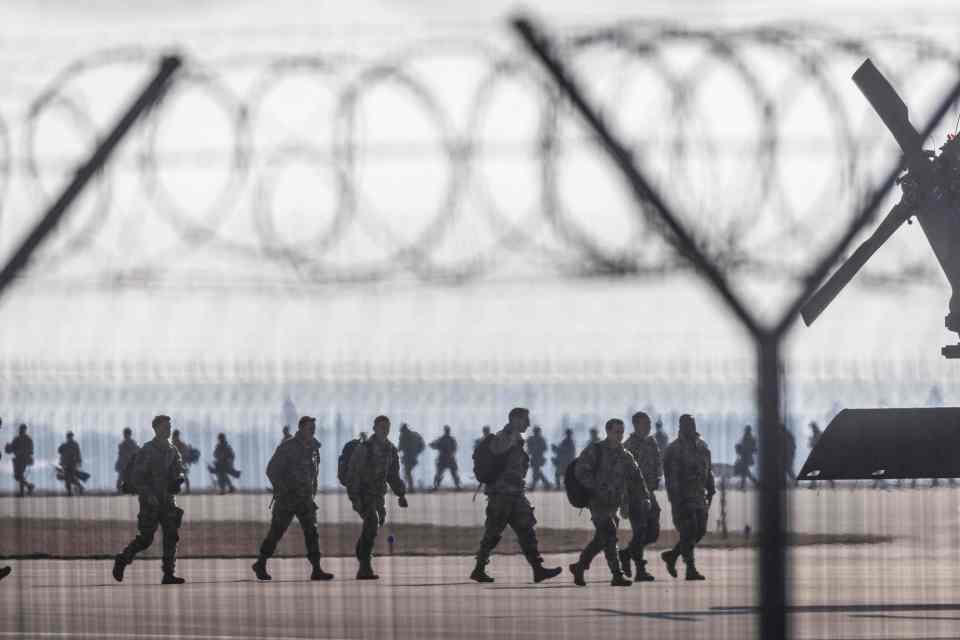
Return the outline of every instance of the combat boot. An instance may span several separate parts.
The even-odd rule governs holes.
[[[579,562],[571,564],[568,567],[574,578],[574,584],[578,586],[586,586],[584,575],[585,569]]]
[[[321,566],[318,558],[311,558],[312,571],[310,578],[313,581],[328,581],[334,579],[334,574],[329,573],[324,571]]]
[[[118,583],[123,581],[125,568],[130,563],[121,555],[116,555],[112,573],[114,578]]]
[[[628,549],[623,549],[618,552],[618,554],[623,573],[626,577],[631,577],[632,573],[631,560],[631,555]]]
[[[691,561],[687,566],[685,579],[689,581],[701,581],[706,580],[705,576],[699,573],[694,564]]]
[[[539,583],[557,576],[562,572],[562,567],[546,568],[541,563],[533,565],[533,579],[535,583]]]
[[[161,584],[165,585],[176,584],[176,585],[183,584],[186,582],[183,578],[174,575],[172,571],[168,572],[165,572],[162,579]]]
[[[260,557],[251,567],[256,576],[257,579],[263,581],[268,581],[272,580],[272,576],[267,572],[266,567],[267,562],[266,558]]]
[[[632,585],[631,581],[625,578],[623,574],[619,572],[614,573],[611,581],[611,586],[620,587],[627,587]]]
[[[373,571],[370,559],[368,558],[360,561],[360,566],[356,578],[358,580],[378,580],[379,576]]]
[[[665,564],[668,572],[672,577],[676,578],[677,576],[676,564],[677,560],[677,556],[673,550],[669,550],[662,553],[661,557]]]
[[[646,566],[647,562],[644,560],[636,560],[636,575],[635,582],[644,582],[655,581],[655,577],[646,571]]]
[[[485,568],[486,562],[478,559],[474,568],[469,578],[479,583],[492,583],[496,580],[487,574],[486,575]]]

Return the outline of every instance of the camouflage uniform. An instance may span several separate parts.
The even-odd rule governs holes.
[[[679,541],[673,549],[664,554],[664,559],[671,558],[674,563],[678,555],[682,556],[688,567],[688,573],[694,566],[694,547],[705,535],[710,502],[715,492],[714,480],[711,469],[711,454],[706,444],[698,438],[692,440],[679,436],[667,448],[663,456],[663,466],[667,492],[671,505],[673,520],[679,535]]]
[[[79,444],[74,440],[68,440],[60,445],[58,452],[60,458],[59,462],[63,473],[63,480],[67,491],[67,495],[72,496],[74,485],[82,494],[83,488],[80,467],[82,464],[82,458]]]
[[[524,440],[519,434],[505,427],[493,435],[489,447],[494,456],[506,456],[503,471],[494,482],[484,485],[488,501],[486,511],[484,532],[476,558],[480,565],[487,565],[492,552],[501,540],[503,531],[509,525],[516,534],[521,549],[531,566],[542,566],[535,530],[536,520],[534,510],[525,495],[525,479],[529,470],[530,459],[524,447]]]
[[[239,472],[234,468],[235,454],[231,446],[226,440],[221,440],[215,447],[213,455],[214,461],[214,465],[208,467],[209,471],[215,476],[218,487],[221,493],[234,492],[235,488],[230,477],[239,478]]]
[[[576,458],[576,451],[575,444],[572,437],[572,433],[567,433],[561,441],[559,445],[552,445],[551,448],[554,454],[552,461],[555,469],[555,483],[557,487],[562,487],[565,473],[568,466]]]
[[[644,562],[643,557],[644,547],[657,541],[660,533],[660,520],[661,510],[654,492],[658,489],[663,471],[660,450],[653,436],[640,437],[637,433],[632,433],[624,443],[624,447],[635,459],[646,483],[647,492],[629,492],[625,512],[630,521],[633,535],[627,550],[630,557],[638,564],[639,570],[643,571]],[[650,503],[644,502],[647,497]]]
[[[118,474],[117,486],[118,492],[121,488],[122,474],[127,465],[140,448],[137,442],[131,438],[125,438],[118,444],[118,453],[117,460],[115,464],[115,470]]]
[[[388,486],[398,498],[405,496],[406,488],[399,474],[399,457],[397,448],[388,440],[381,441],[376,437],[371,437],[357,445],[352,454],[349,461],[346,486],[354,510],[363,519],[363,527],[355,548],[356,556],[363,566],[368,567],[379,528],[386,520],[385,496]]]
[[[413,469],[417,466],[419,457],[425,448],[425,444],[421,435],[411,429],[401,427],[398,443],[398,448],[402,455],[402,463],[406,487],[412,493],[414,489],[414,484],[412,475]]]
[[[602,551],[613,576],[621,576],[622,572],[617,551],[617,531],[619,520],[617,513],[630,494],[645,495],[647,490],[642,473],[632,455],[620,446],[612,447],[605,441],[589,444],[579,456],[574,472],[578,482],[591,491],[589,507],[592,521],[595,527],[595,535],[581,553],[577,564],[582,572],[587,570],[595,557]]]
[[[317,518],[317,506],[313,498],[317,490],[317,480],[319,465],[319,450],[316,439],[305,445],[299,437],[292,437],[279,445],[268,464],[266,473],[273,487],[274,497],[270,529],[260,548],[259,554],[262,559],[270,558],[294,517],[298,519],[303,532],[308,561],[316,565],[320,557]]]
[[[538,481],[541,481],[544,487],[549,490],[550,484],[544,475],[542,469],[546,462],[545,455],[547,448],[547,444],[543,436],[535,432],[527,440],[527,447],[530,457],[530,462],[533,472],[531,486],[531,490],[535,489]]]
[[[169,441],[155,438],[143,445],[136,455],[131,480],[139,498],[138,534],[116,559],[126,565],[132,562],[136,554],[146,549],[151,545],[158,526],[162,529],[162,568],[165,575],[173,575],[177,544],[179,540],[178,530],[182,524],[183,510],[176,506],[174,493],[179,490],[179,484],[183,477],[184,469],[179,452]]]
[[[34,486],[26,480],[25,474],[28,467],[33,465],[33,458],[34,448],[32,440],[26,433],[19,433],[11,442],[6,445],[5,449],[6,453],[13,455],[13,472],[14,478],[19,486],[19,493],[22,497],[26,489],[32,492]]]

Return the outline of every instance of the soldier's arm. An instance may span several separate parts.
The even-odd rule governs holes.
[[[669,447],[664,451],[663,462],[663,466],[665,486],[668,496],[671,502],[673,493],[680,484],[680,480],[678,476],[678,470],[674,460],[674,455]]]
[[[405,484],[400,476],[399,467],[399,458],[396,451],[392,449],[388,462],[386,478],[388,484],[395,495],[402,498],[406,492]]]
[[[712,473],[712,459],[711,454],[708,448],[706,448],[705,458],[706,460],[705,479],[706,491],[708,500],[712,498],[716,491],[714,477]]]
[[[589,445],[581,454],[574,469],[574,474],[578,482],[586,488],[592,490],[596,488],[596,469],[598,462],[598,447],[595,445]]]
[[[656,477],[651,480],[653,490],[659,489],[660,479],[664,474],[662,456],[659,448],[655,443],[652,449],[653,449],[653,456],[655,461]]]
[[[638,496],[645,497],[649,497],[649,489],[642,472],[634,457],[629,451],[624,451],[628,458],[628,476],[629,486],[636,492]]]
[[[279,494],[284,492],[285,488],[283,469],[287,467],[283,460],[284,456],[279,446],[275,451],[267,465],[266,474],[273,488],[274,494]]]
[[[138,452],[134,462],[131,474],[131,481],[136,492],[143,495],[153,495],[153,488],[150,482],[150,451],[147,447]]]

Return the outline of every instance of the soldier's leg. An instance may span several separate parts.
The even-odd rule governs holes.
[[[182,579],[174,577],[177,545],[179,541],[179,530],[182,524],[183,510],[170,504],[163,512],[160,519],[160,525],[162,529],[162,568],[165,583],[183,583]]]
[[[595,529],[594,536],[582,551],[579,557],[578,564],[583,570],[589,569],[594,558],[601,552],[605,552],[608,545],[608,540],[610,533],[610,513],[603,511],[595,511],[591,510],[591,519]],[[615,528],[613,534],[615,539]]]
[[[319,537],[317,519],[317,504],[309,499],[296,513],[299,522],[304,536],[307,558],[312,567],[311,580],[332,580],[335,576],[324,571],[320,564],[321,553],[319,547]]]
[[[444,472],[445,467],[439,461],[436,466],[436,470],[434,480],[434,489],[438,489]]]
[[[408,492],[413,492],[412,467],[408,462],[404,462],[403,467],[404,476],[404,480],[406,484]]]
[[[140,497],[140,508],[137,519],[138,527],[138,532],[136,536],[119,555],[115,557],[114,576],[118,581],[122,581],[124,567],[132,562],[136,554],[148,548],[152,543],[155,534],[160,522],[160,513],[158,508],[147,505],[144,499]]]
[[[508,523],[513,530],[517,537],[519,545],[525,557],[533,570],[533,579],[536,584],[557,576],[563,571],[561,567],[548,568],[544,567],[542,558],[538,549],[538,542],[535,531],[536,519],[533,508],[526,497],[521,495],[513,498],[508,519]]]
[[[488,563],[490,556],[502,538],[502,534],[510,520],[512,505],[509,496],[495,495],[489,495],[485,515],[484,531],[476,557],[478,563],[484,565]]]
[[[450,467],[451,474],[453,479],[454,483],[456,489],[460,489],[461,483],[456,462],[454,462]]]
[[[274,503],[270,527],[267,534],[260,547],[259,552],[259,557],[264,561],[273,555],[277,546],[291,523],[294,516],[294,512],[278,503]]]

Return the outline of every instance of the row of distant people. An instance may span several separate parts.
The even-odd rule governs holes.
[[[65,441],[58,448],[59,463],[55,468],[57,479],[63,482],[68,496],[84,493],[84,483],[90,478],[90,474],[82,470],[83,462],[81,449],[72,431],[67,431]],[[14,474],[20,496],[33,492],[36,486],[27,479],[28,470],[34,463],[34,445],[26,424],[19,424],[17,435],[4,447],[4,451],[13,457],[12,463]],[[241,472],[235,468],[235,454],[224,433],[219,433],[213,455],[213,462],[207,469],[215,477],[220,493],[236,491],[231,479],[240,478]],[[120,491],[120,474],[141,447],[133,438],[131,428],[124,428],[114,468],[118,474],[117,487]],[[180,430],[175,430],[172,435],[171,444],[178,450],[185,465],[192,465],[200,461],[200,451],[181,439]],[[185,479],[184,491],[189,492],[189,475]],[[289,430],[285,428],[284,440],[289,437]]]

